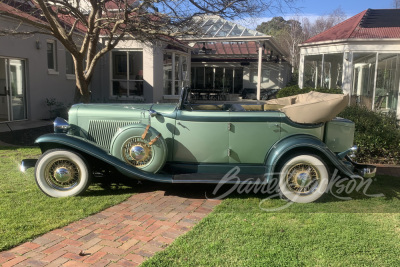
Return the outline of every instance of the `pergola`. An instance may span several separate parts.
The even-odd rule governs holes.
[[[283,60],[286,55],[273,38],[273,37],[244,27],[238,24],[221,18],[217,16],[209,16],[199,19],[203,34],[198,37],[183,38],[193,49],[192,54],[197,57],[201,57],[209,59],[230,60],[239,59],[258,59],[258,77],[261,77],[263,61],[273,61],[277,62]],[[261,83],[261,79],[258,79],[257,88],[257,99],[260,100]]]

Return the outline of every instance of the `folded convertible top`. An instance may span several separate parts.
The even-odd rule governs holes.
[[[337,116],[349,103],[349,95],[337,94],[329,94],[312,91],[308,93],[276,99],[268,100],[266,104],[273,104],[284,105],[279,110],[283,112],[294,122],[312,124],[326,122],[331,120]]]

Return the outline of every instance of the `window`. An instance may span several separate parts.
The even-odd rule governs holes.
[[[379,53],[378,58],[376,85],[375,97],[374,108],[382,112],[397,111],[400,74],[400,54]]]
[[[343,53],[338,53],[336,54],[313,55],[305,56],[304,61],[303,83],[303,87],[321,88],[330,89],[341,89],[342,87],[343,58]]]
[[[47,59],[48,69],[50,74],[57,74],[57,52],[56,41],[54,40],[47,40]]]
[[[143,96],[143,51],[112,51],[112,96],[127,97],[139,96]]]
[[[353,53],[353,82],[352,97],[352,101],[364,106],[372,110],[372,102],[374,87],[375,72],[376,64],[376,53]]]
[[[308,56],[305,56],[304,63],[303,85],[303,87],[309,87],[316,88],[321,87],[322,67],[322,55],[312,55]]]
[[[66,70],[67,78],[75,78],[75,71],[74,62],[72,56],[70,52],[66,50],[65,52],[66,62]]]
[[[258,83],[258,69],[250,69],[250,82],[256,84]],[[262,82],[269,82],[270,72],[271,71],[267,69],[263,69],[262,72]]]
[[[163,61],[163,67],[164,95],[178,95],[181,88],[187,86],[188,82],[188,61],[187,57],[188,56],[173,52],[168,52],[164,54]]]
[[[193,67],[191,70],[191,89],[212,90],[221,90],[227,93],[231,93],[238,94],[243,88],[243,68],[234,68],[212,67]]]

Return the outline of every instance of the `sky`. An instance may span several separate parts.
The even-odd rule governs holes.
[[[393,0],[333,0],[329,1],[323,0],[297,0],[296,5],[297,7],[301,8],[303,14],[318,15],[325,15],[338,8],[341,7],[344,12],[350,17],[355,15],[369,8],[374,9],[383,9],[392,8],[393,4]]]
[[[337,8],[341,8],[346,14],[348,19],[349,18],[369,8],[374,9],[388,9],[393,8],[393,0],[295,0],[295,6],[299,11],[296,16],[295,10],[287,10],[282,13],[277,13],[271,14],[271,17],[267,16],[253,20],[237,21],[240,24],[251,29],[255,29],[257,25],[270,20],[275,16],[281,16],[286,19],[290,19],[294,17],[306,17],[312,22],[320,16],[326,15],[330,13]]]

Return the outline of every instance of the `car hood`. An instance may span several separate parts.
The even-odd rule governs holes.
[[[171,113],[175,110],[177,104],[154,104],[151,103],[147,104],[77,104],[72,106],[69,112],[69,123],[72,124],[83,126],[82,123],[87,124],[91,120],[107,120],[130,121],[134,121],[139,122],[143,120],[148,118],[149,110],[152,109],[162,114],[166,114]]]

